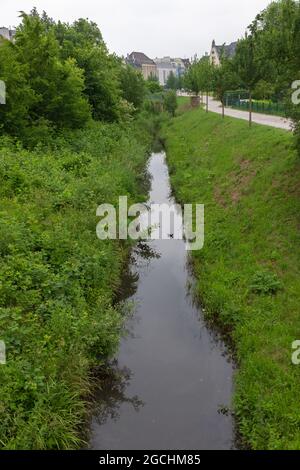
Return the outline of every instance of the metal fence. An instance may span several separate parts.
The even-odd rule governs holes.
[[[253,112],[262,113],[281,116],[286,117],[286,109],[284,103],[278,102],[273,102],[270,100],[258,100],[252,99],[252,108]],[[242,91],[228,92],[225,95],[225,106],[246,111],[249,111],[250,104],[249,99],[249,93],[245,91],[241,90]]]

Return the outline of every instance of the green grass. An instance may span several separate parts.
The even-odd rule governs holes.
[[[190,97],[182,96],[178,96],[177,99],[178,107],[176,113],[178,115],[179,115],[185,112],[190,109],[191,98]]]
[[[65,132],[61,137],[50,141],[50,145],[30,152],[4,137],[0,139],[0,339],[6,341],[7,365],[0,365],[0,448],[5,449],[68,449],[81,447],[87,408],[86,402],[93,385],[90,375],[92,366],[103,364],[118,346],[122,325],[121,313],[114,302],[124,264],[127,260],[129,246],[115,241],[99,241],[96,236],[96,208],[101,203],[117,204],[120,195],[127,195],[130,203],[144,200],[143,186],[148,136],[135,124],[128,126],[126,130],[115,124],[108,125],[94,123],[90,128],[75,132]]]
[[[177,96],[178,105],[180,106],[182,105],[189,104],[190,102],[190,97],[188,96]]]
[[[291,365],[292,343],[300,337],[300,163],[293,146],[293,136],[288,132],[254,124],[251,130],[244,121],[226,118],[199,110],[185,112],[164,126],[164,133],[172,185],[180,203],[205,203],[205,248],[193,254],[197,284],[197,290],[209,318],[218,321],[234,341],[238,366],[235,383],[234,408],[241,435],[245,444],[254,449],[300,449],[300,366]]]

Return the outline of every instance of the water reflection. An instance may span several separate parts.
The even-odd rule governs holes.
[[[138,284],[140,276],[140,271],[147,268],[153,259],[159,259],[161,255],[147,243],[141,241],[136,245],[132,251],[129,262],[126,269],[125,268],[122,274],[122,281],[117,293],[116,303],[122,303],[129,299],[134,297],[136,293],[138,288]]]
[[[128,404],[137,412],[145,404],[136,396],[131,397],[127,396],[127,389],[133,373],[126,367],[119,368],[117,359],[115,360],[106,368],[101,370],[101,372],[98,376],[101,386],[98,390],[95,396],[95,405],[96,405],[94,418],[98,425],[104,425],[108,419],[115,421],[119,419],[120,415],[119,410],[121,405]]]
[[[120,367],[116,358],[104,367],[98,370],[97,378],[101,384],[96,393],[93,400],[94,404],[94,420],[99,426],[103,426],[108,420],[117,421],[120,416],[120,407],[125,404],[130,405],[136,413],[145,404],[137,395],[130,397],[127,394],[129,385],[133,375],[130,369],[126,366]],[[139,320],[137,311],[138,301],[133,299],[137,292],[141,272],[149,267],[152,259],[159,259],[161,255],[147,243],[141,241],[136,245],[132,251],[129,264],[122,274],[122,281],[118,291],[117,299],[117,303],[126,318],[123,330],[123,338],[136,338],[135,327]]]

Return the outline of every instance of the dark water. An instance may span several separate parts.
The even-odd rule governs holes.
[[[126,450],[141,449],[148,450],[161,449],[170,450],[181,449],[192,450],[233,448],[233,425],[231,416],[222,414],[219,410],[231,406],[233,366],[226,354],[224,345],[213,332],[207,328],[198,307],[193,304],[188,288],[191,278],[187,268],[188,257],[184,241],[170,240],[152,241],[140,246],[134,253],[131,268],[124,285],[132,295],[131,300],[135,305],[134,313],[127,323],[128,333],[122,341],[119,353],[107,375],[98,398],[102,404],[92,421],[91,448],[99,450]],[[149,171],[152,176],[151,202],[160,203],[170,201],[170,188],[168,171],[163,154],[152,154],[149,165]]]

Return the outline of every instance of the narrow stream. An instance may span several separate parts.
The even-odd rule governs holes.
[[[221,410],[231,406],[233,366],[226,352],[226,348],[215,332],[211,331],[205,324],[201,310],[193,303],[188,287],[192,280],[187,266],[188,256],[184,241],[169,239],[143,243],[135,250],[125,286],[135,307],[127,325],[128,332],[122,340],[118,355],[98,394],[100,405],[92,420],[92,433],[90,448],[98,450],[130,450],[137,449],[152,450],[157,449],[174,450],[233,449],[234,434],[231,414],[223,414]],[[157,203],[172,202],[168,170],[164,153],[152,155],[149,164],[149,171],[152,178],[150,201]]]

